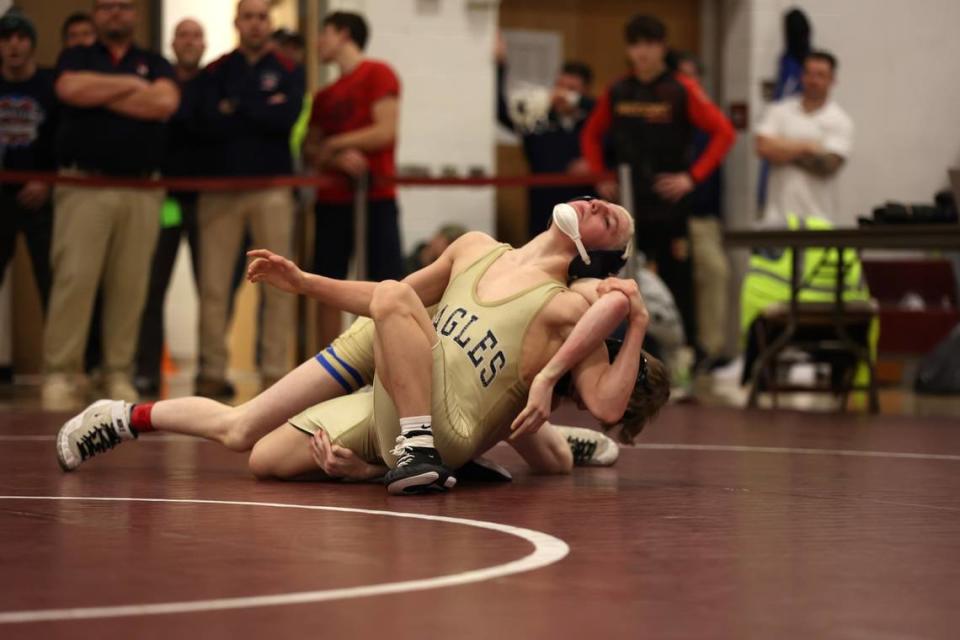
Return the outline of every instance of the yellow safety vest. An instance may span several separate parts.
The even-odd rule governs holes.
[[[790,281],[793,250],[785,249],[776,258],[760,254],[751,255],[748,271],[742,285],[741,304],[741,333],[744,340],[750,326],[762,310],[773,304],[789,302],[791,290]],[[800,302],[831,302],[835,299],[836,279],[838,271],[838,250],[831,248],[808,248],[803,250],[800,262],[802,272],[800,278],[801,286],[797,297]],[[844,250],[844,280],[842,294],[844,301],[864,301],[870,298],[869,291],[863,278],[860,259],[854,250]],[[813,217],[803,220],[789,213],[787,219],[789,229],[831,230],[832,226],[827,220]]]
[[[791,293],[792,249],[786,249],[777,257],[755,254],[751,255],[748,271],[743,282],[741,292],[741,342],[745,345],[750,327],[759,314],[770,305],[789,302]],[[798,302],[834,302],[836,294],[836,280],[838,272],[838,250],[834,248],[803,248],[800,263],[802,270],[798,295]],[[869,288],[863,278],[862,266],[859,257],[855,251],[848,249],[843,252],[844,265],[843,300],[847,302],[870,300]],[[800,229],[827,230],[833,228],[832,224],[823,218],[813,217],[802,219],[795,215],[787,214],[788,229]],[[876,349],[879,336],[879,322],[875,317],[868,330],[868,344],[872,359],[876,361]],[[860,366],[854,380],[859,384],[866,381],[866,369]]]

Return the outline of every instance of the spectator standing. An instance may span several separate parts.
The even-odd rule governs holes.
[[[804,63],[801,95],[788,97],[770,106],[757,129],[756,150],[759,156],[770,163],[771,169],[763,221],[765,225],[785,226],[788,213],[802,218],[819,217],[837,224],[836,197],[837,175],[852,151],[854,125],[849,116],[830,96],[836,75],[837,61],[833,55],[824,51],[814,51],[808,55]]]
[[[95,26],[91,14],[84,12],[75,12],[66,18],[61,28],[61,41],[63,50],[78,46],[90,46],[94,44],[97,38]],[[102,373],[100,369],[102,358],[102,340],[100,328],[102,321],[102,293],[98,290],[95,300],[84,358],[85,362],[84,370],[90,374],[93,380],[98,380]]]
[[[315,94],[310,126],[304,148],[305,162],[341,184],[318,189],[316,195],[316,232],[314,272],[332,278],[345,279],[354,244],[354,194],[348,180],[369,174],[367,241],[367,278],[374,281],[402,278],[404,273],[395,186],[378,183],[378,179],[394,177],[395,173],[395,152],[400,98],[400,83],[394,71],[384,62],[366,58],[363,53],[370,33],[365,19],[359,14],[335,11],[324,18],[317,45],[320,62],[336,64],[341,77]],[[327,345],[340,333],[340,312],[321,308],[319,312],[318,340]]]
[[[85,12],[75,12],[66,18],[62,26],[61,33],[61,43],[63,48],[66,49],[78,46],[92,46],[96,41],[97,37],[96,28],[91,15]]]
[[[696,185],[688,225],[692,251],[694,292],[697,331],[696,338],[697,355],[703,370],[723,361],[728,313],[729,283],[730,269],[722,238],[722,192],[721,169],[719,168],[708,177]],[[702,74],[700,62],[690,54],[684,53],[678,56],[678,71],[701,84]],[[698,129],[694,132],[693,145],[693,155],[694,161],[704,153],[709,143],[709,134]]]
[[[589,172],[589,166],[581,155],[580,138],[583,128],[596,102],[590,95],[593,73],[589,66],[581,62],[569,61],[563,65],[555,80],[550,97],[549,108],[546,112],[518,121],[512,116],[507,103],[506,82],[507,70],[505,46],[501,37],[498,41],[497,58],[498,122],[521,137],[525,157],[531,173],[560,173],[583,174]],[[554,205],[583,195],[592,190],[583,186],[566,187],[529,187],[528,239],[546,230],[550,222]]]
[[[141,316],[147,290],[151,261],[157,237],[163,190],[61,185],[54,190],[54,225],[51,254],[53,282],[44,338],[44,367],[43,406],[49,410],[72,410],[83,403],[79,381],[93,303],[98,285],[103,284],[103,369],[106,394],[135,402],[139,396],[130,382]],[[55,89],[63,107],[57,142],[58,164],[63,175],[148,178],[158,176],[165,140],[165,122],[176,110],[180,100],[170,64],[157,54],[137,47],[132,40],[137,15],[133,0],[95,0],[93,16],[99,38],[92,46],[68,48],[59,56]]]
[[[271,40],[273,44],[277,49],[279,53],[299,65],[305,65],[305,43],[303,38],[300,34],[285,28],[275,30],[271,35]]]
[[[298,173],[303,169],[302,162],[302,152],[304,143],[309,125],[310,115],[312,111],[312,96],[305,94],[300,114],[291,131],[290,140],[290,146],[295,168]],[[299,65],[305,65],[305,43],[301,34],[282,28],[273,32],[270,39],[279,53]]]
[[[290,131],[300,112],[304,90],[304,70],[275,51],[270,42],[271,24],[267,0],[240,0],[235,21],[240,46],[209,65],[202,74],[201,123],[211,142],[209,174],[236,177],[291,175],[292,161],[289,144]],[[234,268],[248,228],[254,245],[284,256],[291,256],[294,206],[290,188],[276,188],[201,193],[198,200],[198,221],[200,233],[200,371],[196,383],[197,394],[212,397],[232,397],[234,389],[226,379],[228,356],[226,340]],[[288,372],[288,337],[293,327],[293,298],[278,290],[263,289],[264,301],[259,343],[263,384],[268,386]]]
[[[54,88],[54,76],[51,70],[38,68],[34,59],[37,37],[33,24],[16,10],[10,10],[0,20],[0,165],[4,170],[23,171],[51,171],[55,169],[54,140],[58,109]],[[51,186],[38,181],[18,184],[0,183],[0,283],[2,283],[8,264],[14,253],[17,233],[24,232],[42,305],[46,311],[51,281],[49,258],[52,229],[52,208],[50,200]]]
[[[604,170],[603,141],[609,132],[615,163],[630,165],[634,211],[636,218],[636,248],[645,253],[648,263],[660,276],[672,292],[681,314],[688,339],[696,335],[689,242],[687,225],[694,187],[715,171],[734,141],[733,126],[692,79],[668,69],[665,63],[667,27],[658,18],[639,14],[627,23],[625,33],[631,73],[612,84],[599,100],[581,136],[582,150],[593,172]],[[703,154],[694,162],[689,162],[694,128],[707,132],[710,140]],[[617,184],[611,182],[597,185],[598,194],[608,199],[617,197]]]
[[[153,395],[159,391],[164,340],[164,302],[182,237],[186,237],[190,247],[192,268],[195,281],[199,282],[199,237],[196,218],[197,196],[196,191],[174,191],[166,198],[161,217],[161,227],[153,260],[147,299],[141,325],[134,383],[139,393]],[[205,151],[196,116],[199,88],[200,63],[206,48],[204,29],[200,23],[192,19],[184,19],[175,26],[172,44],[175,60],[174,69],[176,81],[181,93],[180,107],[168,123],[168,144],[163,166],[164,175],[174,177],[199,176],[202,156]]]
[[[793,8],[785,13],[783,22],[784,50],[779,59],[777,77],[771,100],[777,101],[802,92],[802,78],[804,61],[812,49],[812,27],[805,13],[801,9]],[[762,159],[758,181],[758,203],[762,209],[766,202],[766,195],[770,164]]]

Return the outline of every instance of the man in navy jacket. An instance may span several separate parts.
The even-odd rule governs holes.
[[[270,41],[272,30],[267,0],[243,0],[238,4],[235,22],[239,37],[239,48],[213,62],[203,71],[199,120],[212,145],[205,173],[233,177],[291,175],[292,161],[289,143],[290,130],[300,114],[304,92],[304,70],[272,49]],[[226,337],[234,268],[247,229],[255,245],[289,257],[291,253],[294,206],[290,188],[269,188],[254,190],[201,193],[197,206],[200,237],[200,371],[197,380],[197,395],[221,397],[232,395],[232,388],[226,379],[228,356]],[[266,290],[259,344],[264,387],[269,385],[288,371],[287,340],[293,321],[293,298],[278,290]]]

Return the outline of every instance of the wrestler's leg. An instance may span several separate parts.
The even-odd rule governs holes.
[[[300,479],[308,474],[314,479],[326,477],[320,471],[311,451],[310,440],[319,430],[325,431],[330,441],[351,451],[362,461],[371,465],[380,463],[372,437],[373,405],[373,394],[360,392],[330,400],[308,408],[258,441],[251,452],[249,463],[250,470],[257,478]]]
[[[600,431],[593,429],[545,423],[538,432],[527,437],[522,436],[510,442],[531,468],[534,473],[553,474],[569,474],[574,466],[612,466],[619,457],[619,446],[611,437]]]
[[[248,451],[256,441],[290,417],[310,406],[352,391],[369,383],[373,375],[373,324],[367,319],[359,320],[329,347],[315,357],[299,366],[257,397],[240,406],[234,407],[201,397],[181,398],[133,406],[119,401],[100,400],[67,422],[61,429],[57,439],[58,460],[65,471],[74,469],[82,462],[140,434],[152,431],[169,432],[195,436],[218,442],[235,451]]]
[[[390,494],[412,494],[439,491],[453,487],[456,481],[437,453],[432,426],[433,367],[435,352],[442,347],[425,306],[410,285],[394,281],[384,281],[377,285],[371,301],[370,312],[376,326],[374,349],[377,374],[374,395],[385,393],[390,399],[399,422],[400,437],[396,438],[397,446],[390,453],[396,457],[396,465],[384,477]],[[380,413],[375,412],[379,442],[383,444],[383,434],[393,431],[397,426],[392,417],[388,420]]]
[[[155,403],[150,413],[150,420],[154,430],[196,436],[218,442],[235,451],[247,451],[262,437],[291,416],[312,405],[342,394],[346,392],[316,359],[312,358],[289,373],[265,391],[247,402],[235,407],[223,404],[207,398],[197,397],[179,398]]]
[[[230,407],[205,398],[186,398],[160,402],[153,406],[150,417],[156,430],[193,435],[217,441],[236,451],[247,451],[262,437],[291,416],[299,414],[309,407],[352,392],[370,383],[374,372],[374,355],[373,347],[374,325],[369,319],[360,318],[329,346],[314,357],[302,364],[255,398],[237,407]]]
[[[315,480],[326,479],[326,475],[319,469],[312,456],[309,443],[312,436],[288,424],[283,424],[259,440],[252,449],[249,460],[249,468],[252,474],[259,479],[275,479],[290,480],[294,479]]]
[[[384,281],[377,285],[369,308],[376,327],[374,350],[377,376],[392,399],[401,419],[413,416],[429,416],[431,407],[432,349],[438,338],[426,309],[412,287],[404,283],[393,281]]]
[[[556,427],[548,422],[543,425],[537,432],[525,434],[512,440],[507,441],[529,466],[534,473],[549,474],[569,474],[572,470],[574,463],[572,452],[569,444],[566,439]]]

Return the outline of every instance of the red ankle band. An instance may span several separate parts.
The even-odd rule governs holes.
[[[131,427],[139,433],[153,431],[154,429],[151,419],[151,414],[154,403],[135,404],[131,412]]]

